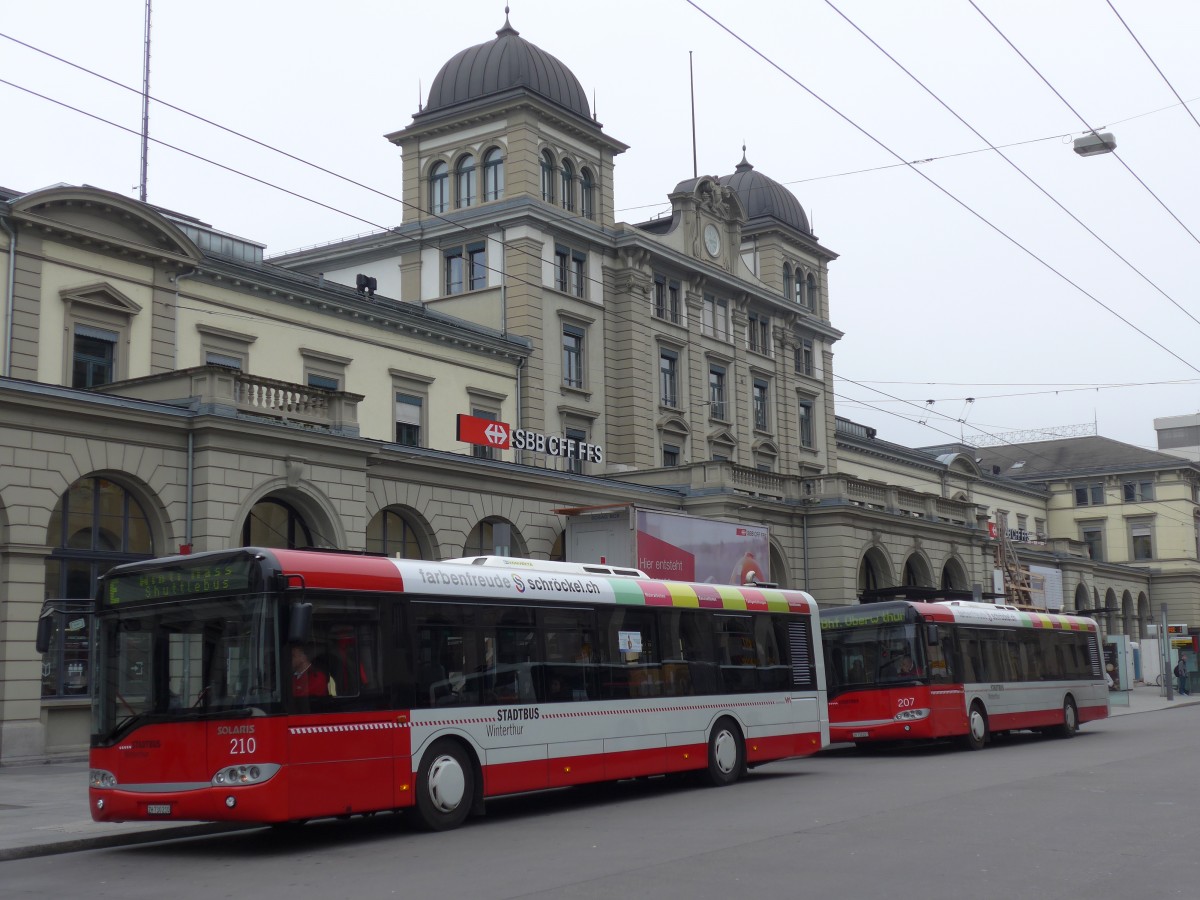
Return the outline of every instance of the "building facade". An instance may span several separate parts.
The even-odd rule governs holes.
[[[1033,540],[1015,542],[1022,561],[1059,574],[1050,607],[1120,610],[1105,625],[1134,635],[1161,599],[1189,613],[1196,601],[1194,551],[1158,535],[1153,565],[1133,554],[1096,557],[1073,509],[1075,474],[1033,480],[967,447],[916,450],[881,441],[873,430],[836,416],[832,384],[836,341],[828,270],[837,255],[819,242],[798,199],[743,158],[729,173],[665,181],[671,214],[635,225],[617,221],[613,201],[614,159],[627,148],[595,121],[582,86],[563,63],[523,38],[506,22],[495,37],[449,59],[411,123],[387,136],[401,151],[405,222],[386,232],[264,260],[263,245],[218,231],[202,222],[94,188],[60,186],[27,194],[0,190],[0,271],[4,271],[0,371],[0,764],[83,753],[88,740],[90,601],[98,575],[124,560],[245,545],[328,547],[428,559],[491,553],[559,559],[571,510],[623,504],[769,528],[769,578],[836,606],[894,587],[991,591],[1001,516]],[[1154,482],[1177,518],[1196,513],[1182,493],[1192,468],[1178,461]],[[462,438],[457,417],[502,423],[505,439],[491,444]],[[47,601],[57,627],[45,659],[33,650],[37,621]],[[1124,489],[1115,470],[1105,490]],[[539,440],[514,442],[516,429]]]

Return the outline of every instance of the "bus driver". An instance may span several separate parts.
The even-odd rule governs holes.
[[[293,695],[297,697],[329,696],[333,693],[330,689],[330,679],[328,675],[320,670],[313,667],[306,649],[297,643],[291,647],[293,674]]]

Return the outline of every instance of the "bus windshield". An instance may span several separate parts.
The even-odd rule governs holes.
[[[823,629],[822,636],[827,664],[826,672],[827,686],[830,695],[852,689],[925,681],[926,666],[921,642],[918,638],[914,623]]]
[[[100,610],[97,621],[96,692],[93,708],[93,743],[109,742],[139,723],[204,717],[260,714],[281,710],[278,618],[272,596],[258,593],[199,600],[168,601]]]

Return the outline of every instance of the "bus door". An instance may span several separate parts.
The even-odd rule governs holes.
[[[290,669],[285,696],[290,714],[288,736],[290,801],[289,814],[292,819],[347,814],[394,807],[394,733],[398,730],[395,712],[389,711],[380,676],[378,605],[373,601],[348,598],[314,600],[312,633],[308,640],[288,646],[284,662]]]
[[[925,667],[929,684],[929,706],[933,737],[961,734],[967,727],[967,708],[961,683],[962,679],[960,664],[956,659],[953,626],[928,622],[925,626]]]

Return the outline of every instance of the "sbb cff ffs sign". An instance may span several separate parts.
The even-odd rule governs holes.
[[[549,435],[522,429],[514,429],[506,423],[459,413],[457,417],[457,439],[471,444],[503,450],[507,449],[528,450],[553,456],[597,463],[603,462],[603,448],[597,445],[554,434]]]

